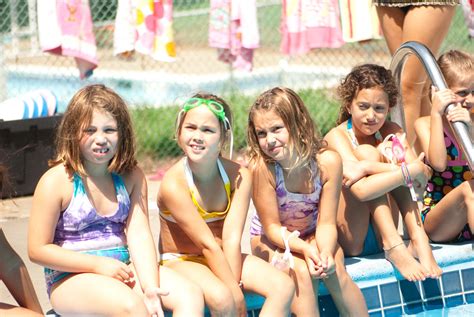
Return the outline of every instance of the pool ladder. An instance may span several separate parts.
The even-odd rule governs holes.
[[[405,62],[410,54],[414,54],[419,59],[430,78],[434,86],[439,89],[443,89],[447,88],[445,80],[433,55],[427,47],[420,43],[415,41],[409,41],[400,46],[393,56],[390,68],[394,75],[399,90],[401,90],[400,81]],[[457,143],[460,145],[470,168],[471,172],[474,170],[474,149],[467,125],[462,122],[449,122],[454,132]],[[405,117],[401,98],[399,98],[396,106],[391,109],[391,120],[397,123],[406,131]],[[446,112],[454,106],[453,103],[446,108]]]

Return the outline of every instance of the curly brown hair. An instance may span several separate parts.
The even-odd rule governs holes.
[[[391,71],[382,66],[374,64],[365,64],[354,67],[351,71],[341,82],[341,83],[337,89],[337,94],[341,102],[341,106],[339,116],[337,120],[337,125],[349,119],[350,115],[348,111],[354,99],[362,89],[368,89],[376,87],[380,87],[387,93],[389,102],[389,108],[394,107],[397,103],[399,95],[398,88],[392,75]]]
[[[247,137],[248,147],[247,151],[250,161],[256,163],[263,162],[273,162],[273,160],[264,154],[259,145],[258,138],[256,134],[254,123],[254,117],[257,112],[266,112],[273,111],[280,116],[285,126],[289,133],[289,149],[291,154],[296,152],[298,159],[290,169],[305,165],[325,146],[325,143],[318,134],[315,124],[302,100],[297,93],[288,88],[282,87],[275,87],[264,92],[258,97],[249,110],[248,120]]]
[[[115,92],[111,89],[101,84],[95,84],[81,88],[71,99],[60,124],[56,136],[56,157],[48,162],[51,167],[62,163],[70,174],[78,172],[82,177],[86,175],[85,169],[81,158],[80,147],[80,140],[83,134],[83,129],[91,123],[94,110],[104,111],[111,114],[117,122],[119,137],[117,152],[109,164],[108,168],[109,172],[122,173],[132,170],[137,164],[135,156],[136,143],[130,115],[125,101]]]

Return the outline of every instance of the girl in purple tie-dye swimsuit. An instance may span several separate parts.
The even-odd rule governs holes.
[[[329,291],[341,315],[368,316],[367,309],[362,293],[345,270],[343,252],[337,241],[336,214],[342,179],[342,160],[336,152],[326,149],[322,140],[317,136],[313,121],[301,98],[291,89],[283,87],[276,87],[261,94],[250,108],[247,134],[249,149],[250,164],[253,175],[253,200],[257,213],[253,216],[250,229],[252,253],[271,263],[276,267],[285,272],[293,279],[297,290],[293,299],[291,310],[294,315],[315,316],[319,315],[318,304],[318,285],[321,278]]]
[[[135,145],[130,117],[125,102],[112,90],[102,85],[90,85],[79,90],[70,102],[57,132],[57,156],[50,163],[52,167],[41,177],[34,194],[29,226],[28,249],[30,260],[44,266],[48,293],[54,311],[61,315],[131,315],[135,316],[164,315],[161,303],[176,316],[201,316],[204,309],[202,294],[199,289],[179,275],[166,268],[159,268],[152,234],[148,223],[147,192],[146,180],[135,158]]]

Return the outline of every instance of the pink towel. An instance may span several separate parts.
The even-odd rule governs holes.
[[[234,68],[247,71],[251,71],[253,66],[253,57],[254,49],[259,47],[259,36],[255,0],[211,0],[209,28],[209,46],[218,49],[218,59],[224,62],[230,63]]]
[[[282,38],[281,47],[282,53],[290,55],[306,53],[313,48],[336,48],[344,45],[339,19],[339,10],[337,0],[283,0],[281,27]]]
[[[474,39],[474,0],[462,0],[461,3],[464,15],[465,22],[468,29],[469,36]]]
[[[98,65],[96,44],[93,32],[93,25],[88,0],[43,0],[37,2],[39,38],[41,47],[44,52],[74,57],[80,74],[81,79],[91,76],[93,71]]]
[[[148,55],[155,59],[160,61],[171,62],[175,60],[176,55],[176,51],[173,32],[173,5],[172,0],[120,0],[115,23],[114,46],[114,55],[128,56],[135,50],[140,53]]]

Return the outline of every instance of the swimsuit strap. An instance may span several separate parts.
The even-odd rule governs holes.
[[[195,193],[198,191],[194,183],[192,172],[187,158],[186,156],[183,163],[184,165],[186,178],[192,199],[200,214],[206,221],[214,221],[218,220],[223,219],[230,208],[231,202],[231,190],[230,181],[224,167],[219,159],[217,159],[217,163],[220,175],[224,183],[227,199],[228,202],[225,211],[207,211],[200,206],[195,197],[196,197]]]
[[[358,146],[359,146],[359,144],[353,130],[353,127],[352,118],[349,118],[347,121],[347,131],[349,135],[350,140],[354,148]],[[380,132],[381,131],[376,131],[375,136],[377,143],[378,144],[382,142],[383,140],[383,138]]]

